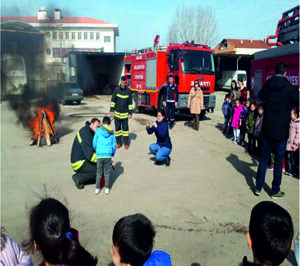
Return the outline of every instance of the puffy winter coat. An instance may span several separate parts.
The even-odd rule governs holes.
[[[293,121],[293,119],[290,123],[289,138],[288,138],[286,150],[289,151],[295,151],[299,150],[299,141],[300,143],[299,136],[300,138],[299,134],[300,118],[297,118],[297,119]]]
[[[192,87],[190,92],[188,100],[188,108],[189,108],[191,113],[194,114],[200,114],[202,109],[204,109],[203,96],[202,90],[199,87],[196,91],[194,87]]]
[[[113,157],[115,153],[116,149],[116,142],[115,135],[113,132],[112,128],[110,126],[103,124],[105,125],[102,125],[97,129],[93,139],[93,146],[96,152],[97,156],[97,158],[106,158]]]
[[[239,107],[235,106],[234,108],[232,121],[231,126],[234,128],[239,128],[241,127],[240,122],[241,118],[241,114],[243,110],[243,106],[241,105],[237,106]]]
[[[254,134],[254,131],[256,119],[256,111],[251,111],[250,109],[247,120],[246,121],[247,133],[252,134]]]

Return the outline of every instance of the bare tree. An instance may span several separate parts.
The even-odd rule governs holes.
[[[177,8],[172,22],[168,29],[168,40],[171,42],[182,42],[194,40],[196,43],[200,43],[207,44],[212,47],[216,45],[219,40],[219,36],[217,28],[217,23],[215,15],[212,9],[205,9],[199,6],[196,7],[180,5]]]

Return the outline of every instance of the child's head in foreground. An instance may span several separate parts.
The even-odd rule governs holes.
[[[254,262],[259,264],[276,266],[281,264],[285,259],[290,251],[292,244],[293,236],[294,232],[292,219],[289,213],[283,208],[274,202],[268,201],[263,201],[254,206],[251,213],[249,226],[248,243],[253,252]]]
[[[114,227],[112,239],[113,241],[113,245],[111,249],[111,253],[114,265],[118,266],[125,265],[138,266],[142,266],[150,257],[152,252],[154,241],[155,231],[151,222],[148,218],[141,214],[136,214],[132,215],[126,216],[118,220],[118,221]]]
[[[46,262],[55,265],[67,264],[68,265],[97,265],[97,258],[95,258],[87,251],[80,244],[77,237],[70,226],[69,213],[68,209],[59,201],[53,198],[47,198],[40,201],[37,205],[32,208],[30,215],[30,241],[26,244],[32,247],[33,246],[36,251],[40,251],[45,261]]]

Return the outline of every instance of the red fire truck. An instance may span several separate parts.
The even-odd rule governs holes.
[[[214,64],[212,50],[207,45],[197,44],[187,42],[182,44],[171,43],[166,47],[155,45],[154,51],[150,48],[130,53],[125,56],[124,71],[130,87],[133,92],[133,107],[136,112],[142,111],[145,107],[152,107],[159,110],[162,106],[162,101],[163,91],[168,79],[168,74],[174,74],[175,82],[178,86],[179,96],[177,108],[180,111],[187,108],[188,99],[191,81],[198,79],[203,92],[205,109],[213,111],[215,107],[215,97],[214,93],[215,87],[215,81]],[[206,114],[203,111],[202,115]]]
[[[251,91],[250,93],[251,97],[255,98],[266,80],[275,75],[275,67],[277,63],[284,62],[287,66],[287,77],[292,85],[299,89],[299,6],[297,6],[283,13],[282,19],[279,20],[276,31],[276,34],[268,37],[266,41],[268,45],[277,47],[271,49],[265,50],[254,54],[254,59],[251,64]],[[274,43],[270,42],[270,39],[276,39],[278,40]]]

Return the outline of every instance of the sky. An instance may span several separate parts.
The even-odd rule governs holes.
[[[167,36],[168,28],[175,16],[176,8],[181,5],[211,9],[215,14],[220,43],[225,38],[250,39],[265,40],[267,36],[275,34],[277,24],[283,12],[296,6],[299,4],[298,0],[208,0],[108,0],[55,0],[8,0],[1,3],[1,15],[35,16],[39,8],[43,7],[54,8],[61,8],[63,16],[83,16],[95,18],[110,22],[119,26],[119,36],[117,39],[117,51],[131,50],[151,47],[156,34],[160,34],[160,44],[164,45],[167,44]]]

